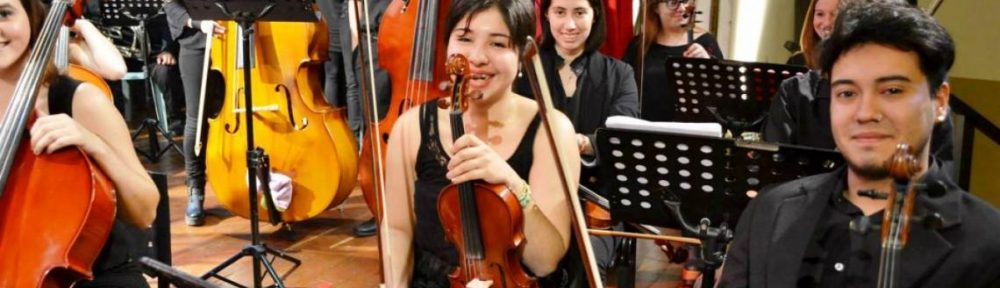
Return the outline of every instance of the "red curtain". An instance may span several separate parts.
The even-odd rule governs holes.
[[[607,38],[605,43],[601,49],[601,53],[620,59],[624,54],[628,44],[632,37],[633,26],[632,23],[632,0],[605,0],[605,13],[607,16]]]

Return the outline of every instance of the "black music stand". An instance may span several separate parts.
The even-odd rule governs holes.
[[[607,181],[612,220],[682,229],[685,236],[700,238],[702,243],[697,266],[702,272],[703,287],[713,287],[715,273],[724,258],[725,250],[742,211],[750,200],[745,192],[749,190],[759,191],[766,186],[832,170],[844,162],[839,152],[800,146],[747,142],[739,140],[614,128],[606,128],[597,130],[598,154],[601,160],[602,175]]]
[[[247,0],[243,1],[227,0],[185,0],[185,6],[193,19],[202,20],[227,20],[234,21],[241,27],[242,47],[242,62],[246,66],[244,70],[244,85],[245,103],[252,103],[252,78],[250,66],[253,62],[251,40],[255,29],[254,24],[259,21],[284,21],[313,22],[318,21],[313,8],[314,2],[298,0]],[[263,176],[263,191],[272,224],[276,224],[281,217],[274,205],[268,185],[269,158],[264,150],[254,145],[253,105],[247,105],[245,114],[247,142],[248,188],[251,230],[251,244],[202,276],[202,279],[216,278],[238,287],[246,287],[220,275],[221,271],[245,256],[253,258],[253,282],[255,288],[261,287],[263,275],[260,270],[261,263],[274,282],[274,287],[284,287],[282,280],[270,262],[279,258],[294,263],[293,270],[301,264],[300,260],[267,246],[261,242],[259,233],[257,199],[258,174]],[[267,260],[267,253],[276,256],[271,260]]]
[[[103,25],[113,26],[134,27],[135,34],[140,44],[140,55],[139,60],[143,63],[142,70],[144,76],[144,93],[145,99],[152,99],[155,117],[151,118],[147,116],[136,130],[131,137],[134,142],[143,132],[147,132],[149,144],[148,151],[136,149],[137,153],[145,157],[153,163],[157,163],[162,156],[172,148],[180,154],[183,154],[180,148],[173,140],[173,133],[166,127],[167,121],[164,100],[153,93],[153,88],[149,58],[149,42],[147,24],[150,19],[164,15],[161,11],[162,0],[100,0],[99,3]],[[159,142],[159,135],[163,136],[169,142],[166,146],[161,148]]]
[[[715,59],[681,58],[669,57],[666,62],[667,80],[667,93],[676,95],[674,103],[669,103],[664,107],[648,107],[644,104],[642,109],[652,109],[649,114],[668,113],[667,109],[673,110],[675,117],[671,121],[684,122],[718,122],[735,137],[739,137],[744,131],[756,131],[765,118],[771,100],[778,90],[783,80],[796,75],[808,72],[806,67],[766,63],[741,62]]]

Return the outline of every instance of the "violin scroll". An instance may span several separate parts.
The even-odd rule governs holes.
[[[447,97],[443,97],[438,100],[437,104],[440,109],[445,109],[457,103],[458,107],[451,107],[454,109],[461,109],[463,112],[468,106],[468,100],[470,97],[476,99],[482,98],[482,93],[479,91],[469,92],[466,87],[462,84],[469,71],[469,61],[464,55],[458,54],[451,54],[448,58],[445,64],[445,70],[448,75],[452,77],[450,85],[453,92],[451,99]]]
[[[919,162],[912,151],[907,144],[898,144],[896,151],[893,155],[887,162],[885,166],[888,167],[889,173],[893,178],[898,180],[905,179],[909,179],[915,176],[920,170]]]

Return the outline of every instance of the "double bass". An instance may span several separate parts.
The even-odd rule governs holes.
[[[93,278],[91,267],[105,244],[115,217],[116,201],[112,183],[79,148],[72,147],[49,154],[36,156],[31,150],[29,139],[23,138],[25,130],[30,124],[35,101],[50,59],[60,22],[71,25],[75,15],[81,15],[83,5],[82,1],[54,0],[51,5],[43,27],[36,36],[34,46],[17,82],[9,105],[0,125],[0,185],[4,186],[0,199],[0,287],[67,287],[80,280]],[[66,13],[71,7],[75,13]]]
[[[448,35],[444,23],[451,0],[393,0],[386,9],[380,26],[393,28],[379,30],[378,55],[406,55],[410,57],[380,57],[378,64],[389,73],[392,97],[384,118],[373,117],[367,121],[362,142],[362,152],[360,157],[358,180],[367,205],[377,220],[381,219],[382,201],[379,196],[378,172],[385,163],[384,157],[391,129],[398,117],[410,108],[428,101],[448,96],[448,92],[441,87],[450,81],[443,65],[446,61],[444,40]]]
[[[327,105],[319,78],[326,57],[327,31],[322,21],[312,22],[258,22],[253,29],[253,65],[238,66],[235,61],[242,32],[235,22],[228,22],[225,38],[213,40],[211,56],[213,73],[221,75],[225,85],[222,108],[215,117],[209,119],[206,153],[207,176],[220,204],[236,215],[249,218],[249,203],[247,183],[247,131],[249,127],[244,119],[247,105],[253,105],[253,125],[255,145],[267,152],[271,172],[283,174],[291,178],[292,198],[287,209],[273,216],[262,212],[259,218],[273,223],[301,221],[315,216],[343,202],[349,195],[356,183],[357,165],[356,141],[345,119],[345,110]],[[251,84],[253,103],[245,103],[243,69],[251,69]],[[258,181],[258,187],[267,183]]]

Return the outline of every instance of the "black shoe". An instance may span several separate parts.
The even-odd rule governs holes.
[[[188,203],[185,215],[185,221],[188,226],[203,226],[205,219],[203,208],[204,200],[204,189],[200,188],[188,187]]]
[[[353,235],[360,237],[366,237],[375,235],[377,230],[377,224],[374,218],[369,220],[361,223],[357,225],[353,228]]]

